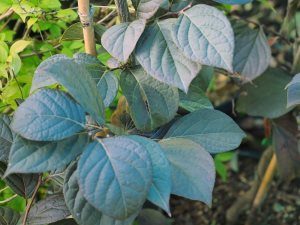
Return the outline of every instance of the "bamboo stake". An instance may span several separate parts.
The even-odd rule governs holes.
[[[78,0],[78,12],[83,28],[83,32],[85,48],[85,52],[88,54],[90,54],[95,56],[97,55],[96,51],[96,47],[94,33],[93,21],[93,17],[90,12],[90,1],[88,0]]]

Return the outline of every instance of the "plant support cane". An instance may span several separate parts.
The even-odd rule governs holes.
[[[96,50],[95,39],[94,35],[93,20],[93,16],[90,10],[90,1],[88,0],[78,0],[78,14],[80,18],[81,23],[83,28],[83,32],[85,48],[85,52],[88,54],[95,56],[97,55]]]

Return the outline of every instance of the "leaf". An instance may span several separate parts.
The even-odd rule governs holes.
[[[17,194],[27,199],[31,197],[38,182],[39,176],[38,174],[11,174],[4,178],[5,183]],[[3,176],[5,172],[6,168],[6,166],[4,163],[0,162],[0,175]]]
[[[94,81],[93,82],[92,76],[88,70],[85,67],[71,59],[63,55],[54,55],[41,63],[36,70],[32,83],[31,92],[39,88],[53,84],[58,83],[64,86],[68,91],[75,99],[99,124],[104,124],[104,106],[99,92]]]
[[[169,86],[156,80],[150,76],[149,76],[142,68],[138,67],[134,69],[128,69],[122,72],[120,81],[120,85],[122,89],[123,93],[127,100],[129,107],[131,116],[134,122],[136,127],[140,130],[150,131],[170,121],[175,115],[177,111],[179,99],[178,98],[178,93],[176,89]]]
[[[200,64],[194,63],[187,59],[175,45],[171,36],[171,30],[174,23],[174,19],[167,19],[167,20],[156,22],[146,28],[137,45],[135,55],[138,61],[147,73],[152,76],[156,79],[167,84],[181,89],[186,92],[187,92],[190,83],[197,74],[201,68]]]
[[[300,104],[300,74],[296,74],[298,75],[295,75],[290,83],[289,82],[286,88],[287,88],[287,107],[292,107]]]
[[[153,141],[149,139],[138,136],[129,136],[129,138],[141,144],[148,152],[150,156],[152,163],[152,171],[153,179],[147,199],[154,204],[158,206],[164,210],[170,215],[170,210],[169,203],[171,191],[172,182],[171,181],[171,171],[168,159],[158,143]]]
[[[21,40],[17,41],[13,44],[12,45],[10,49],[10,53],[13,54],[17,54],[23,51],[26,47],[32,43],[31,41],[30,41]]]
[[[239,73],[246,78],[246,81],[250,81],[254,79],[263,73],[268,67],[270,63],[271,59],[271,50],[266,37],[262,28],[258,28],[254,29],[249,28],[248,24],[240,22],[236,22],[233,27],[235,34],[235,49],[233,63],[233,67],[234,71]]]
[[[173,0],[171,6],[171,11],[174,12],[178,12],[184,9],[190,5],[192,4],[193,0]]]
[[[39,173],[61,169],[73,160],[80,154],[82,153],[84,149],[88,142],[88,136],[85,134],[81,134],[79,135],[75,135],[71,137],[58,142],[33,142],[25,139],[19,136],[15,139],[11,149],[9,160],[9,165],[6,174],[17,173]]]
[[[83,31],[81,22],[77,22],[68,27],[64,32],[60,39],[60,42],[63,41],[83,40]]]
[[[97,83],[97,86],[100,92],[100,94],[103,100],[105,108],[106,107],[108,107],[112,102],[116,96],[118,91],[119,86],[119,82],[113,72],[109,71],[105,73],[104,73]]]
[[[204,150],[201,146],[190,140],[184,139],[179,139],[175,139],[163,140],[160,143],[166,154],[170,162],[172,170],[172,193],[180,196],[195,200],[201,201],[211,206],[212,200],[212,191],[214,186],[215,178],[215,171],[214,162],[212,158],[209,153]]]
[[[48,197],[38,202],[34,205],[33,206],[29,212],[27,222],[28,225],[42,225],[59,221],[66,218],[66,217],[70,215],[70,213],[66,206],[64,199],[62,194],[57,194],[49,196]]]
[[[10,128],[11,118],[8,116],[4,114],[2,115],[0,115],[0,161],[5,163],[6,162],[8,161],[8,158],[10,150],[13,140],[13,133]]]
[[[132,224],[137,216],[138,213],[131,215],[130,217],[124,220],[117,220],[112,218],[105,215],[103,215],[100,225],[132,225]]]
[[[101,140],[95,141],[89,145],[79,160],[78,168],[79,184],[84,196],[88,201],[91,204],[106,215],[120,220],[127,218],[139,211],[146,199],[151,184],[152,170],[150,157],[147,151],[137,142],[125,137],[121,137],[108,138]]]
[[[67,206],[71,213],[73,217],[79,224],[90,225],[99,225],[101,221],[102,215],[102,213],[96,209],[91,205],[90,205],[84,197],[80,189],[79,188],[77,178],[77,165],[78,164],[74,163],[68,168],[65,178],[64,188],[63,189],[65,201]]]
[[[137,43],[145,28],[146,22],[145,20],[136,20],[130,23],[123,23],[115,25],[110,28],[102,35],[101,42],[104,48],[115,58],[122,62],[126,62],[133,51]]]
[[[8,52],[5,48],[4,46],[0,45],[0,62],[1,64],[6,62],[6,61],[8,57]]]
[[[59,221],[49,224],[50,225],[77,225],[77,224],[74,219],[65,219],[60,221]]]
[[[61,4],[59,0],[40,0],[39,4],[39,8],[40,7],[43,9],[52,9],[50,10],[59,9],[61,6]]]
[[[214,0],[212,1],[218,2],[224,4],[229,4],[233,5],[240,4],[246,4],[251,2],[254,0]]]
[[[170,219],[166,218],[163,214],[156,210],[150,209],[143,209],[139,215],[137,219],[138,225],[171,225],[173,221]]]
[[[19,221],[20,217],[19,213],[18,213],[11,209],[7,207],[0,207],[0,224],[3,225],[17,225],[18,221]]]
[[[25,100],[25,102],[21,104],[15,113],[11,127],[18,134],[27,139],[37,141],[57,141],[71,136],[85,128],[85,115],[83,110],[80,105],[79,105],[63,92],[49,89],[42,89],[42,90],[34,94]]]
[[[176,138],[188,139],[193,141],[199,144],[203,148],[207,151],[211,153],[217,153],[234,149],[238,147],[245,136],[245,134],[231,118],[225,114],[219,111],[210,109],[202,109],[191,113],[179,119],[175,122],[167,133],[164,138],[172,139]]]
[[[242,93],[239,97],[237,103],[237,108],[236,108],[238,112],[244,112],[252,116],[260,116],[270,118],[276,118],[287,113],[292,108],[286,108],[287,104],[287,94],[285,88],[291,79],[288,73],[283,70],[279,69],[274,69],[270,68],[263,74],[259,77],[255,79],[252,83],[247,84],[242,87]]]
[[[163,0],[134,0],[133,2],[135,6],[137,13],[137,17],[141,19],[150,19],[156,12],[159,9],[160,5],[165,1]]]
[[[232,66],[234,46],[234,35],[229,21],[222,12],[211,6],[199,4],[183,12],[173,28],[173,34],[175,43],[186,56],[187,57],[196,62],[206,65],[222,68],[232,72]]]

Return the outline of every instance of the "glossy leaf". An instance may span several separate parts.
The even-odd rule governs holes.
[[[64,86],[68,91],[76,100],[80,104],[84,107],[84,108],[95,120],[101,124],[105,123],[104,122],[104,107],[101,96],[97,88],[95,83],[92,78],[90,73],[85,67],[71,59],[63,55],[54,55],[41,63],[37,69],[36,69],[32,84],[31,92],[39,88],[47,86],[53,84],[58,83]]]
[[[165,1],[163,0],[134,0],[133,3],[137,11],[137,17],[141,19],[148,19],[152,17],[156,12],[159,9],[160,5]]]
[[[230,23],[226,17],[222,12],[211,6],[199,4],[183,12],[177,21],[173,29],[173,34],[176,45],[183,51],[186,56],[192,60],[202,64],[226,69],[227,70],[232,71],[232,66],[234,46],[234,35]]]
[[[13,140],[13,136],[14,136],[10,128],[11,119],[9,116],[5,115],[1,115],[0,118],[0,161],[5,162],[7,162],[10,150]]]
[[[178,107],[179,98],[177,89],[169,86],[156,80],[150,76],[141,68],[136,68],[134,69],[128,69],[122,72],[121,76],[120,85],[129,105],[130,113],[135,124],[137,128],[141,130],[150,131],[170,121],[175,115],[177,111]]]
[[[152,180],[152,174],[151,159],[148,153],[141,144],[131,139],[124,136],[104,139],[95,141],[89,145],[79,160],[78,168],[79,184],[84,196],[94,207],[112,218],[121,220],[129,217],[139,211],[147,197]]]
[[[179,139],[175,139],[165,140],[159,141],[162,147],[165,151],[168,158],[170,162],[172,170],[172,193],[176,195],[182,196],[194,200],[198,200],[210,205],[212,200],[212,191],[214,186],[215,178],[215,171],[214,162],[210,154],[204,150],[201,146],[190,140],[184,139]]]
[[[3,225],[17,225],[18,221],[19,221],[20,217],[19,213],[18,213],[11,209],[7,207],[0,207],[0,224]]]
[[[19,136],[15,138],[14,142],[11,149],[9,160],[9,165],[6,174],[17,173],[40,173],[60,169],[67,165],[70,162],[75,159],[78,155],[82,153],[84,149],[88,142],[88,136],[85,134],[81,134],[79,135],[75,135],[73,136],[58,142],[33,142],[25,139]]]
[[[270,63],[271,59],[271,50],[266,37],[262,28],[258,28],[254,29],[249,28],[248,24],[240,22],[236,22],[233,27],[235,34],[235,50],[233,63],[234,71],[239,73],[245,77],[245,81],[250,81],[254,79],[263,73],[268,67]]]
[[[251,83],[247,84],[242,87],[242,93],[239,97],[237,103],[237,111],[246,113],[252,116],[259,116],[271,118],[276,118],[282,116],[292,109],[287,107],[287,93],[285,88],[291,79],[288,73],[283,70],[279,69],[268,69],[266,72],[256,79]]]
[[[160,81],[172,86],[177,87],[186,92],[187,92],[190,83],[200,70],[201,68],[200,64],[191,61],[185,57],[177,47],[173,41],[171,34],[171,30],[174,24],[175,20],[173,19],[167,19],[167,20],[156,22],[146,28],[146,29],[139,41],[136,48],[136,57],[138,61],[142,66],[147,73],[155,78]]]
[[[97,86],[100,92],[100,94],[103,100],[104,106],[107,107],[110,105],[116,96],[118,91],[119,86],[119,82],[117,78],[114,74],[113,72],[109,71],[107,72],[105,72],[99,80],[97,84]]]
[[[212,0],[214,1],[225,4],[237,5],[238,4],[246,4],[251,2],[254,0]]]
[[[70,215],[70,213],[66,205],[62,194],[56,194],[48,197],[40,201],[33,205],[29,212],[27,222],[28,225],[42,225],[56,222],[66,218],[66,217]]]
[[[245,136],[245,134],[231,118],[225,114],[219,111],[210,109],[201,109],[185,116],[179,119],[175,122],[167,133],[164,138],[172,139],[177,138],[189,139],[197,143],[203,148],[207,151],[211,153],[217,153],[234,149],[238,147]]]
[[[287,107],[290,107],[295,106],[300,104],[300,74],[296,74],[298,75],[295,75],[291,82],[287,85]]]
[[[171,181],[171,171],[168,159],[158,143],[155,142],[149,139],[144,138],[139,136],[130,136],[129,138],[140,143],[148,152],[151,158],[152,164],[152,169],[153,179],[147,199],[154,204],[158,206],[164,210],[170,215],[170,210],[169,203],[171,191],[172,182]]]
[[[111,55],[117,59],[122,62],[126,62],[133,51],[137,43],[145,28],[146,22],[145,20],[136,20],[130,23],[123,23],[115,25],[107,30],[103,35],[101,39],[101,42],[103,46]]]
[[[22,103],[15,113],[11,128],[23,137],[30,140],[39,141],[57,141],[71,136],[84,129],[85,123],[85,115],[81,106],[79,105],[63,92],[49,89],[44,89],[29,97],[24,103]]]

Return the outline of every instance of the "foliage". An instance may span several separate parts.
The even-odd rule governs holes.
[[[144,225],[151,220],[164,220],[161,214],[145,207],[149,202],[171,215],[169,201],[172,194],[199,201],[211,205],[216,173],[214,164],[224,180],[227,176],[221,163],[231,159],[232,154],[223,152],[236,149],[246,135],[230,116],[214,108],[206,94],[215,71],[234,76],[241,87],[237,103],[237,111],[251,115],[267,117],[273,119],[287,115],[299,103],[297,75],[292,81],[290,73],[278,68],[268,68],[271,60],[270,45],[262,27],[235,20],[230,21],[223,12],[224,6],[220,4],[244,4],[252,1],[229,1],[217,0],[209,5],[191,1],[134,0],[130,6],[132,10],[130,21],[113,25],[106,30],[97,23],[94,27],[99,55],[95,56],[79,53],[82,49],[82,36],[77,22],[67,29],[67,24],[76,20],[77,16],[72,8],[63,9],[59,0],[25,1],[8,1],[1,3],[5,8],[3,12],[12,9],[20,21],[26,22],[25,40],[31,31],[41,36],[31,41],[19,40],[8,46],[4,41],[11,41],[5,32],[0,43],[1,83],[1,104],[10,106],[4,109],[14,116],[4,115],[0,117],[0,129],[1,175],[6,183],[15,193],[29,200],[25,214],[21,215],[7,208],[0,208],[1,218],[13,225],[18,223],[29,224],[53,224],[57,223],[95,225],[129,225],[135,223]],[[31,205],[41,185],[45,185],[49,179],[57,182],[58,191]],[[284,143],[283,136],[288,137],[280,122],[274,120],[274,136],[278,154]],[[22,60],[28,49],[37,51],[40,56],[34,55]],[[119,8],[119,15],[129,10],[126,3],[124,8]],[[49,43],[45,42],[43,33],[47,35]],[[70,214],[75,220],[66,220]],[[18,97],[23,100],[19,106]],[[290,17],[297,16],[292,11]],[[61,183],[61,173],[65,174]],[[275,103],[265,105],[266,101]],[[296,38],[293,32],[290,38]],[[217,154],[214,160],[211,154]],[[117,106],[114,112],[112,105]],[[166,218],[165,223],[171,222]]]

